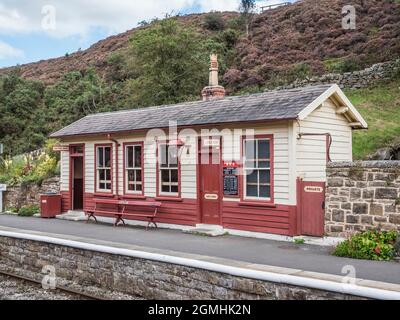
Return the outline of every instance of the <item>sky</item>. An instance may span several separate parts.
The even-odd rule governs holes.
[[[61,56],[81,49],[83,50],[100,40],[112,35],[120,33],[133,28],[141,21],[164,16],[168,14],[183,14],[216,11],[236,11],[239,6],[239,0],[0,0],[0,67],[12,66]],[[284,2],[289,0],[259,0],[257,5],[266,5]]]

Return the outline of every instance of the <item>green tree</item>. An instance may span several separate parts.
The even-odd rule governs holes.
[[[0,142],[5,145],[5,153],[11,155],[21,153],[32,150],[39,147],[44,141],[42,122],[37,117],[37,111],[43,107],[43,101],[44,87],[42,83],[37,81],[25,80],[20,77],[18,69],[0,78]]]
[[[136,32],[131,41],[131,47],[129,52],[130,60],[129,65],[132,71],[133,78],[126,82],[126,90],[131,93],[127,100],[130,107],[156,105],[174,103],[187,100],[198,99],[201,90],[207,82],[207,75],[209,56],[210,52],[201,35],[197,32],[190,28],[181,26],[174,17],[157,22],[149,28]]]
[[[45,102],[48,112],[44,115],[48,121],[48,131],[53,131],[70,124],[89,114],[98,113],[96,112],[107,110],[105,106],[105,96],[110,90],[105,83],[96,73],[92,68],[83,73],[76,71],[65,74],[62,80],[58,82],[54,85],[47,88],[45,94]]]
[[[249,36],[250,25],[255,11],[256,5],[256,1],[254,0],[241,0],[240,3],[239,10],[241,13],[242,17],[245,22],[246,28],[246,34],[248,38]]]

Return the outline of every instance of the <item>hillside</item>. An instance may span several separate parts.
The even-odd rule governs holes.
[[[233,92],[249,86],[263,86],[269,83],[273,85],[281,84],[283,75],[290,83],[294,78],[314,74],[321,74],[330,71],[349,71],[362,68],[377,62],[389,61],[400,54],[400,2],[393,0],[352,0],[304,0],[285,7],[280,7],[255,16],[253,20],[249,40],[242,35],[235,43],[235,55],[222,78],[225,85]],[[140,27],[121,34],[104,39],[86,50],[70,54],[65,57],[41,61],[20,66],[23,78],[43,81],[46,84],[53,84],[67,72],[78,70],[84,70],[93,65],[101,75],[107,72],[107,58],[114,52],[128,48],[130,39]],[[355,5],[357,16],[357,30],[344,30],[341,25],[341,12],[343,5]],[[185,26],[194,26],[199,32],[208,33],[211,32],[204,27],[205,15],[194,14],[180,17],[179,21]],[[236,29],[238,13],[219,13],[225,24],[224,29]],[[10,72],[10,68],[0,70],[0,73]],[[211,33],[221,32],[213,30]]]
[[[15,155],[42,147],[49,134],[91,113],[143,107],[187,101],[198,100],[208,77],[209,53],[215,52],[219,54],[221,82],[226,88],[229,95],[261,91],[301,79],[330,72],[342,73],[362,69],[374,63],[392,60],[400,56],[400,1],[356,0],[352,1],[336,0],[303,0],[291,5],[275,9],[254,16],[250,26],[250,34],[247,38],[245,22],[238,13],[230,12],[188,15],[153,21],[143,26],[98,42],[88,49],[57,58],[0,70],[0,140],[5,146],[5,154]],[[398,80],[380,87],[347,92],[355,105],[361,108],[371,124],[372,130],[355,135],[355,154],[357,158],[364,157],[377,149],[393,142],[398,134],[397,114],[398,104]],[[357,30],[344,30],[341,25],[341,7],[352,3],[357,9]]]

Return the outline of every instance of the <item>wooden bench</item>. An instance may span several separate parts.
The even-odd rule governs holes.
[[[94,199],[95,209],[84,210],[88,215],[87,224],[92,217],[95,221],[97,223],[96,215],[111,216],[116,218],[114,226],[118,226],[121,222],[124,225],[126,225],[124,218],[143,218],[147,220],[148,224],[146,228],[147,231],[152,224],[158,229],[157,223],[154,221],[157,216],[158,210],[162,204],[159,202],[135,201],[130,201],[110,199]],[[126,210],[131,207],[151,208],[155,211],[146,213],[130,213]],[[116,212],[109,210],[103,209],[100,207],[105,205],[112,205],[116,206],[117,211]],[[120,210],[122,207],[122,211]]]

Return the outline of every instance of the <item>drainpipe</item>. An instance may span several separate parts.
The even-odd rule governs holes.
[[[119,201],[119,197],[119,160],[118,162],[119,147],[120,145],[118,141],[112,138],[111,134],[108,134],[107,137],[110,141],[114,142],[116,147],[115,148],[115,169],[116,175],[115,179],[116,183],[116,196]]]
[[[332,135],[329,133],[300,133],[298,139],[300,139],[304,136],[326,136],[327,140],[327,160],[329,163],[332,162],[330,154],[330,152],[333,141]]]

